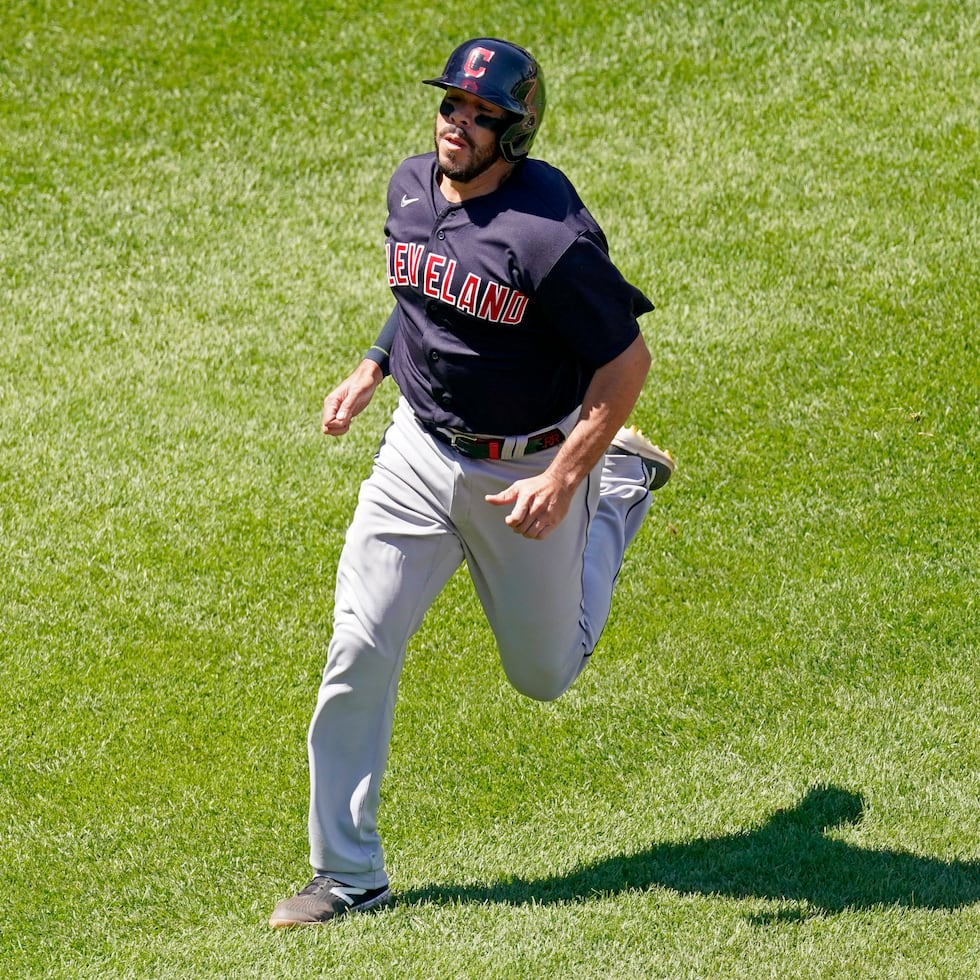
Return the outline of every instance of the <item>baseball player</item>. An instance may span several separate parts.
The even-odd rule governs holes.
[[[528,154],[545,112],[545,85],[539,66],[526,49],[486,36],[467,41],[451,53],[443,73],[425,83],[440,88],[434,151],[404,160],[389,182],[386,233],[387,278],[396,306],[375,344],[348,378],[324,399],[323,433],[342,436],[389,372],[401,392],[397,407],[360,494],[338,566],[333,633],[308,739],[311,784],[309,834],[313,880],[297,894],[275,906],[271,927],[326,923],[340,915],[385,905],[391,897],[377,821],[381,779],[386,766],[397,688],[409,639],[454,571],[465,562],[496,639],[503,670],[516,689],[533,699],[553,700],[567,690],[589,661],[605,624],[625,550],[642,523],[654,491],[669,480],[675,463],[634,428],[623,428],[644,383],[651,360],[636,319],[654,307],[612,264],[603,233],[563,173]]]

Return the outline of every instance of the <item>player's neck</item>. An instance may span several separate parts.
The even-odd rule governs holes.
[[[439,177],[439,189],[449,203],[456,204],[491,193],[500,187],[507,179],[513,171],[514,165],[500,157],[486,170],[471,180],[464,182],[454,181],[442,172]]]

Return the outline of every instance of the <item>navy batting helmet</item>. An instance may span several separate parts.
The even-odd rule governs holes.
[[[505,110],[518,118],[499,137],[500,154],[509,162],[515,163],[527,156],[544,114],[545,104],[545,85],[539,66],[529,52],[513,43],[494,38],[482,37],[464,42],[452,52],[441,75],[437,78],[424,80],[424,83],[445,89],[456,88],[472,93],[487,102]]]

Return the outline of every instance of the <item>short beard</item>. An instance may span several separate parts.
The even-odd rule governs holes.
[[[464,184],[472,181],[488,170],[502,156],[500,151],[499,140],[495,141],[492,149],[488,148],[483,153],[473,156],[468,166],[462,166],[452,165],[444,166],[439,158],[439,150],[438,143],[439,135],[437,126],[435,137],[437,166],[441,174],[456,183]]]

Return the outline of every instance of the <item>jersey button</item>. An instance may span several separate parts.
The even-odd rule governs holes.
[[[446,238],[446,234],[444,230],[439,230],[436,237],[440,240],[444,240]]]
[[[443,393],[439,398],[440,404],[444,407],[450,407],[453,401],[452,396],[448,393]]]
[[[431,322],[438,326],[448,326],[450,322],[446,310],[434,301],[430,301],[426,306],[426,313]]]
[[[440,358],[440,353],[436,350],[432,350],[429,354],[429,359],[433,362],[437,362]]]

